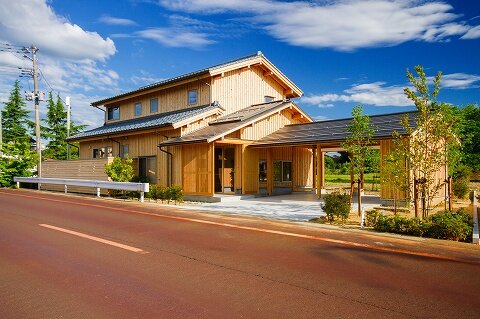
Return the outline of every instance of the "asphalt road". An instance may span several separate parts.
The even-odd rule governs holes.
[[[233,217],[183,211],[160,206],[50,194],[34,191],[0,189],[0,318],[317,318],[480,318],[480,250],[472,245],[426,240],[417,240],[378,236],[364,233],[242,217]]]

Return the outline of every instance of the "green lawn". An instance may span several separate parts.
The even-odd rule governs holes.
[[[342,175],[326,174],[325,177],[325,182],[328,183],[350,183],[350,175]],[[377,184],[378,182],[379,184],[379,174],[377,173],[367,173],[369,174],[365,174],[364,179],[365,177],[365,183],[370,184],[374,182]]]

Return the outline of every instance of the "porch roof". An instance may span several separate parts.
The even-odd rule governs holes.
[[[288,125],[269,135],[251,144],[250,147],[265,147],[276,146],[299,145],[313,145],[320,144],[343,143],[350,134],[347,130],[347,126],[351,123],[352,118],[334,120],[320,121],[310,123],[296,124]],[[385,138],[391,138],[393,133],[396,132],[401,135],[406,135],[407,133],[401,122],[405,115],[408,115],[409,124],[414,130],[416,126],[416,111],[404,112],[370,116],[371,123],[376,129],[373,139],[378,140]]]
[[[223,111],[223,108],[217,103],[213,103],[206,105],[185,109],[169,112],[117,122],[111,123],[107,123],[100,127],[74,135],[67,139],[67,141],[73,141],[81,139],[122,133],[147,129],[158,128],[169,126],[175,128],[175,124],[184,122],[190,118],[196,117],[216,110]]]
[[[211,142],[240,129],[255,122],[290,106],[294,107],[300,111],[304,115],[307,120],[311,120],[309,116],[296,106],[294,102],[289,100],[277,101],[253,105],[233,113],[220,117],[213,121],[206,127],[197,130],[191,133],[181,137],[173,138],[166,140],[159,144],[159,147],[173,145]]]

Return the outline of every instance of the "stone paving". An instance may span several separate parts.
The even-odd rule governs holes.
[[[321,208],[322,200],[317,198],[314,193],[292,193],[294,194],[254,198],[256,197],[249,197],[242,199],[236,196],[221,195],[223,201],[215,203],[204,203],[193,205],[188,205],[182,206],[183,209],[216,212],[236,213],[244,215],[248,215],[278,219],[298,221],[307,221],[313,218],[325,215]],[[374,207],[380,206],[380,200],[378,196],[366,195],[362,197],[363,206],[368,210]],[[356,201],[352,205],[353,210],[356,206]]]

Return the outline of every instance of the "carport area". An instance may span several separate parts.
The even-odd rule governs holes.
[[[318,198],[315,192],[302,192],[283,195],[263,197],[247,196],[225,196],[220,202],[212,203],[204,203],[196,205],[188,205],[182,206],[183,209],[192,210],[234,214],[254,216],[267,218],[298,221],[307,221],[313,218],[325,215],[321,208],[323,200]],[[367,210],[380,206],[380,198],[377,196],[366,195],[362,197],[362,206]],[[352,204],[352,209],[356,209],[356,200]]]

